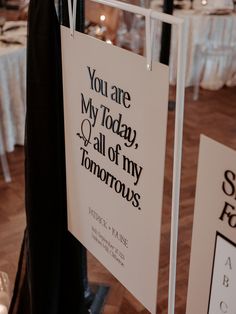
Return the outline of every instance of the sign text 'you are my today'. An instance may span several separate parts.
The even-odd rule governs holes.
[[[114,114],[112,105],[109,107],[103,103],[98,105],[93,103],[93,99],[81,92],[81,113],[87,117],[81,121],[81,130],[77,134],[83,141],[84,146],[80,148],[82,154],[81,165],[124,199],[132,204],[133,207],[141,210],[140,200],[142,195],[134,191],[139,182],[144,168],[122,152],[123,148],[120,142],[107,147],[106,140],[107,134],[111,133],[117,136],[123,141],[126,150],[131,148],[138,149],[137,136],[137,131],[126,123],[124,121],[123,113],[117,113],[117,107]],[[109,85],[108,81],[99,77],[96,69],[87,66],[87,71],[89,82],[89,87],[91,91],[104,97],[104,99],[109,100],[109,104],[120,105],[121,111],[131,109],[131,96],[129,92],[113,84]],[[103,168],[96,162],[91,157],[88,149],[89,145],[96,151],[105,157],[110,162],[121,168],[122,170],[133,178],[134,189],[129,187],[126,183],[122,181],[107,170]],[[99,125],[106,130],[105,134],[99,131],[97,135],[92,137],[92,133],[95,132],[95,126]]]

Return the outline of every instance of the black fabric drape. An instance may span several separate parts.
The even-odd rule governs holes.
[[[16,277],[13,295],[9,311],[10,314],[22,314],[26,313],[26,314],[30,313],[30,303],[28,299],[27,301],[27,297],[29,297],[29,287],[26,272],[27,274],[27,247],[26,243],[27,239],[27,233],[25,232],[21,248],[18,265],[18,269]]]
[[[19,314],[83,314],[88,312],[84,304],[84,294],[82,272],[82,247],[79,243],[67,230],[67,221],[65,163],[63,105],[61,59],[60,26],[55,11],[53,0],[30,0],[29,19],[27,79],[27,103],[25,152],[26,160],[25,164],[26,176],[26,208],[27,224],[25,244],[27,259],[26,271],[27,279],[19,275],[20,267],[18,271],[18,278],[22,278],[24,285],[20,285],[24,291],[19,291],[16,284],[13,300],[11,306],[10,313]],[[21,304],[20,308],[17,304]]]

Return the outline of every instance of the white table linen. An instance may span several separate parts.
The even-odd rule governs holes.
[[[2,134],[2,144],[0,140],[0,154],[13,151],[16,144],[23,145],[24,141],[25,116],[26,106],[26,47],[23,45],[7,44],[0,41],[0,131]],[[5,38],[8,38],[17,40],[17,39],[26,41],[26,26],[24,30],[20,29],[10,32],[6,32]],[[5,27],[9,26],[6,23]]]
[[[192,10],[176,10],[174,14],[179,17],[184,18],[186,22],[187,52],[186,77],[186,86],[190,86],[194,85],[196,70],[196,55],[198,47],[206,47],[211,43],[217,46],[229,46],[234,47],[234,57],[223,56],[225,55],[215,57],[209,56],[203,60],[203,69],[201,79],[201,87],[214,90],[220,88],[225,84],[231,86],[236,85],[236,14],[222,15],[213,15],[200,13],[196,13]],[[178,37],[176,27],[172,27],[171,53],[170,58],[170,84],[175,85],[176,83],[177,69],[177,47]],[[159,60],[161,26],[160,28],[156,23],[153,47],[153,56],[154,60]],[[230,61],[230,72],[228,65]]]

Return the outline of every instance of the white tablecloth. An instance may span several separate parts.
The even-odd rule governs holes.
[[[194,80],[196,73],[196,55],[197,47],[202,46],[206,46],[210,43],[213,43],[218,46],[229,46],[236,47],[236,14],[222,15],[213,15],[196,13],[192,10],[176,10],[174,14],[185,19],[187,27],[187,56],[186,79],[186,86],[190,86],[194,84]],[[201,79],[201,86],[210,89],[216,89],[220,88],[225,84],[231,85],[236,85],[236,50],[235,48],[234,57],[229,60],[229,57],[208,57],[204,60],[203,71]],[[177,53],[177,43],[178,39],[176,27],[172,27],[171,53],[170,60],[170,82],[172,85],[176,85]],[[159,60],[160,42],[160,38],[161,28],[159,22],[156,23],[153,47],[153,56],[154,60]],[[227,62],[231,62],[230,70],[229,72]]]
[[[1,42],[0,47],[0,131],[2,135],[3,143],[0,142],[0,154],[4,153],[4,151],[10,152],[14,150],[14,146],[17,144],[24,145],[24,128],[25,122],[26,100],[26,47],[23,45],[9,45]],[[12,38],[17,35],[12,33]],[[8,36],[10,38],[9,33]]]

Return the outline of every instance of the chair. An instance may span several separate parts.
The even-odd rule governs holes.
[[[2,135],[2,129],[0,124],[0,159],[3,171],[4,178],[6,182],[11,182],[11,177],[7,160],[6,153],[5,155],[4,143]]]
[[[10,285],[9,278],[7,274],[7,273],[0,271],[0,313],[6,314],[8,313],[8,309],[10,304]]]
[[[216,64],[216,69],[219,70],[220,63],[219,61],[224,59],[224,65],[223,73],[222,77],[217,80],[212,84],[210,89],[217,89],[221,87],[226,83],[228,75],[230,71],[231,64],[235,51],[234,45],[220,45],[210,42],[206,45],[197,45],[196,50],[196,55],[195,70],[196,68],[194,79],[194,85],[193,100],[197,100],[199,96],[199,90],[202,71],[208,60],[208,58],[212,58],[212,59]]]

